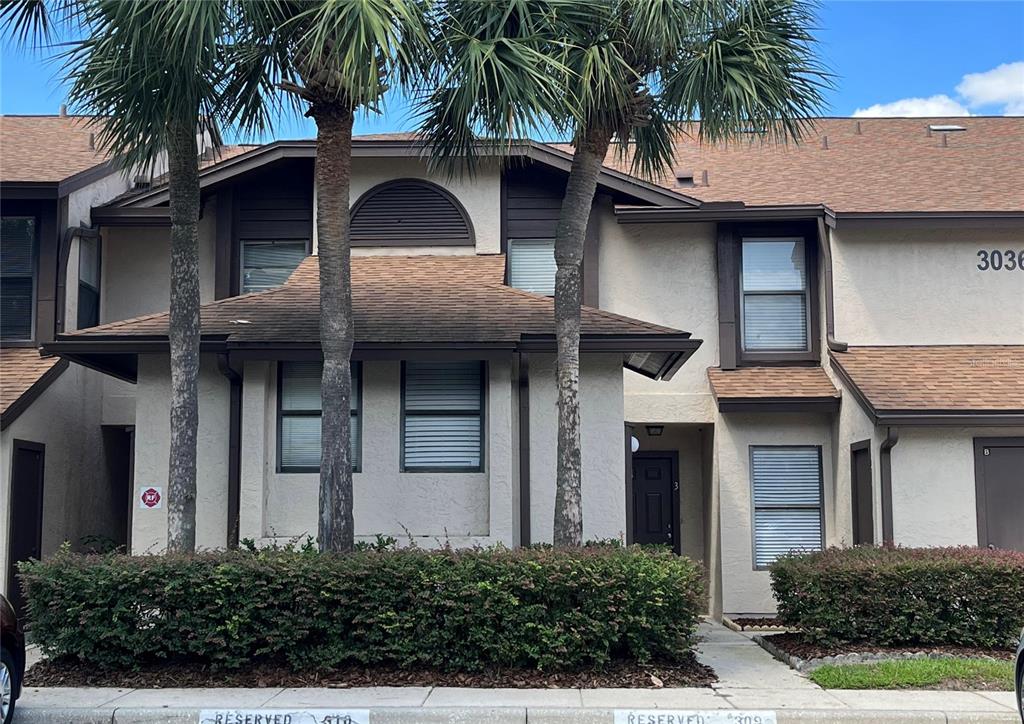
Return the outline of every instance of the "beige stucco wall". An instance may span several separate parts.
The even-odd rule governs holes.
[[[117,170],[108,174],[84,187],[71,192],[68,196],[68,213],[67,220],[68,226],[89,225],[91,221],[91,211],[92,207],[101,205],[126,192],[131,188],[130,174]]]
[[[165,355],[139,355],[135,449],[135,484],[133,495],[131,544],[133,554],[159,553],[165,548],[167,537],[167,488],[170,438],[169,421],[170,377],[169,358]],[[229,385],[227,379],[218,371],[215,356],[202,355],[199,377],[199,421],[197,455],[197,505],[196,544],[199,549],[224,548],[227,538],[228,444],[229,416]],[[139,509],[138,492],[150,486],[162,487],[163,505],[157,509]]]
[[[703,344],[670,381],[655,382],[635,373],[625,371],[625,415],[629,421],[712,423],[717,413],[706,377],[706,368],[718,365],[717,280],[714,225],[698,223],[619,225],[609,210],[603,209],[600,214],[599,274],[601,309],[690,332],[693,338],[702,339]]]
[[[582,355],[580,382],[583,520],[584,540],[625,539],[625,454],[621,355],[607,354]],[[555,360],[553,354],[530,354],[530,485],[531,541],[537,543],[552,542],[557,452],[557,393],[554,370]]]
[[[834,231],[832,244],[837,337],[851,344],[907,345],[912,344],[1024,344],[1024,274],[1021,270],[979,271],[977,250],[1021,250],[1024,226],[1007,227],[991,221],[984,227],[970,227],[954,223],[925,229],[916,224],[903,225],[842,221]]]
[[[106,506],[111,492],[106,476],[101,430],[94,418],[100,394],[100,374],[71,363],[68,368],[8,427],[0,433],[0,566],[0,591],[5,593],[8,549],[11,526],[11,505],[12,443],[15,439],[44,444],[44,463],[42,550],[44,556],[52,553],[66,540],[79,550],[83,535],[110,535]]]
[[[974,442],[975,437],[1008,437],[1024,435],[1024,428],[945,428],[901,427],[899,441],[891,453],[893,489],[893,523],[895,543],[909,546],[978,545],[976,510]]]
[[[720,498],[722,600],[723,610],[728,613],[767,613],[775,611],[775,603],[771,593],[768,571],[754,570],[752,543],[752,499],[749,456],[749,447],[757,445],[816,445],[822,447],[826,545],[838,544],[834,531],[830,529],[827,513],[835,497],[834,478],[828,461],[832,458],[831,420],[825,415],[787,413],[774,415],[734,414],[722,416],[716,430],[717,479]]]
[[[394,536],[404,542],[411,536],[419,546],[488,544],[500,542],[511,545],[514,523],[513,488],[518,484],[513,474],[512,427],[512,377],[509,357],[488,361],[489,379],[487,393],[485,471],[480,473],[403,473],[400,469],[400,361],[363,362],[362,467],[354,476],[354,514],[357,539],[372,539],[377,533]],[[318,474],[284,474],[277,472],[276,417],[276,364],[250,361],[244,369],[243,404],[241,536],[264,543],[317,534]]]

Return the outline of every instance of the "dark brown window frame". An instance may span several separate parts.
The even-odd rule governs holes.
[[[480,374],[480,405],[479,409],[480,461],[478,466],[472,467],[443,466],[421,467],[407,467],[405,459],[406,399],[406,379],[407,361],[401,361],[400,379],[400,421],[399,430],[400,436],[399,459],[400,472],[409,474],[428,473],[464,473],[477,474],[485,471],[487,443],[487,429],[486,424],[489,398],[487,394],[489,381],[489,363],[485,360],[479,360]],[[423,410],[414,412],[414,416],[422,416],[465,415],[469,414],[468,410],[453,411],[449,410]]]
[[[818,265],[819,255],[817,229],[814,223],[787,223],[783,224],[720,224],[718,228],[718,247],[720,350],[721,367],[726,370],[739,366],[803,366],[820,364],[821,353],[819,296],[820,288]],[[773,237],[782,238],[798,237],[804,239],[805,259],[807,274],[807,291],[808,350],[752,352],[744,350],[742,342],[743,315],[742,266],[742,243],[744,238],[768,239]]]
[[[3,214],[3,218],[20,219],[32,219],[33,223],[34,236],[32,252],[31,288],[30,297],[31,308],[29,322],[29,337],[0,337],[0,344],[5,347],[26,347],[33,346],[37,337],[38,304],[41,244],[41,225],[42,221],[38,213],[17,213],[13,212]],[[11,275],[19,277],[23,275]]]
[[[322,409],[316,410],[283,410],[282,403],[283,377],[282,368],[289,360],[279,360],[276,365],[276,463],[275,468],[277,473],[288,474],[320,473],[320,466],[285,466],[282,462],[283,436],[283,417],[322,417]],[[358,430],[359,449],[357,453],[357,458],[353,463],[353,473],[362,472],[363,449],[362,424],[364,403],[362,382],[363,378],[362,361],[352,360],[350,364],[352,368],[353,389],[357,389],[358,405],[350,411],[350,418],[354,427]]]

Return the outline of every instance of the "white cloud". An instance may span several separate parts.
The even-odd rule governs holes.
[[[1004,113],[1012,115],[1024,113],[1024,61],[1004,64],[986,72],[966,74],[956,89],[971,107],[994,105],[1004,106]]]
[[[954,98],[947,94],[939,94],[924,98],[906,98],[887,103],[879,103],[866,108],[859,108],[852,114],[856,117],[886,117],[901,116],[910,117],[933,116],[968,116],[983,109],[998,109],[1005,115],[1024,115],[1024,60],[1001,65],[988,71],[964,75],[955,90],[958,97]]]
[[[866,108],[859,108],[853,113],[853,117],[912,117],[935,116],[970,116],[968,109],[955,100],[944,94],[940,94],[926,98],[910,98],[899,100],[889,103],[876,104]]]

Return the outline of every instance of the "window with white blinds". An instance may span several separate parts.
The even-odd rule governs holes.
[[[513,239],[508,241],[509,267],[509,282],[510,286],[526,291],[553,297],[554,292],[556,268],[554,253],[554,239]]]
[[[404,363],[402,383],[403,414],[402,467],[404,471],[482,471],[483,406],[484,402],[483,381],[483,363],[475,361],[461,362],[409,362]]]
[[[319,472],[321,456],[321,386],[322,364],[318,362],[280,362],[279,368],[278,408],[279,412],[279,443],[278,466],[280,472]],[[359,471],[361,464],[361,365],[357,362],[352,362],[351,424],[350,429],[351,456],[354,470]]]
[[[251,240],[243,240],[241,247],[241,257],[242,270],[241,293],[248,293],[261,291],[282,285],[307,255],[307,242],[303,240],[275,241]]]
[[[756,569],[767,567],[780,556],[795,550],[821,550],[823,545],[821,448],[816,446],[796,447],[751,447],[751,466],[754,518],[754,561]]]
[[[742,244],[742,271],[741,275],[743,350],[755,352],[788,351],[806,351],[808,347],[808,282],[805,243],[802,238],[744,238]]]
[[[31,340],[33,336],[33,309],[36,243],[36,219],[32,217],[3,216],[0,225],[0,338],[7,340]]]

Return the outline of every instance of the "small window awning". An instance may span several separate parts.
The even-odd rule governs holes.
[[[353,316],[356,336],[353,359],[400,359],[425,353],[475,355],[499,352],[555,352],[553,299],[504,285],[505,259],[503,255],[420,256],[355,256],[352,260]],[[284,285],[273,289],[209,303],[201,308],[202,348],[205,353],[229,353],[241,359],[319,359],[319,267],[316,255],[306,258]],[[584,306],[581,316],[581,353],[621,353],[625,367],[654,379],[669,379],[702,343],[686,332]],[[46,350],[125,379],[134,380],[138,353],[167,351],[168,314],[162,312],[61,335]]]
[[[822,367],[763,366],[759,367],[742,367],[730,370],[708,368],[708,379],[720,412],[835,412],[839,410],[840,393]]]

